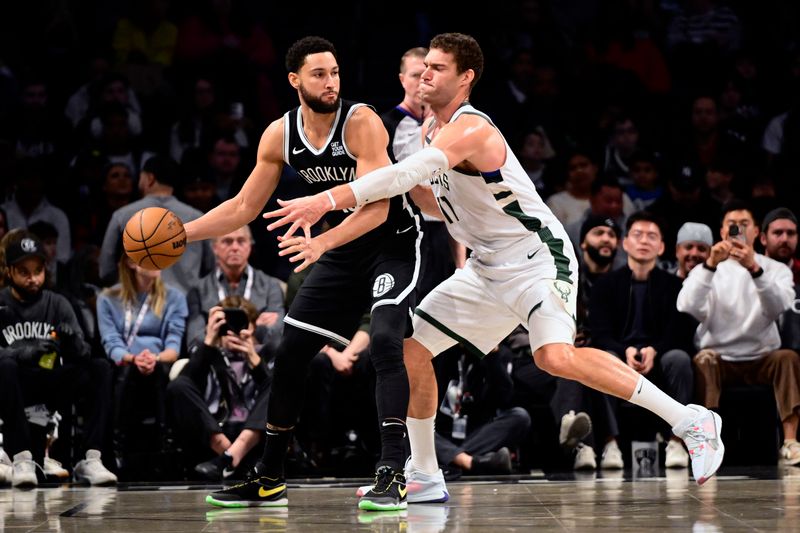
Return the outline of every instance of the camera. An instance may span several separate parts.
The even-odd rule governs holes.
[[[249,324],[249,320],[244,310],[237,308],[224,308],[223,310],[225,317],[225,323],[220,326],[219,331],[219,337],[225,336],[229,330],[230,331],[238,335],[240,331],[248,328]]]

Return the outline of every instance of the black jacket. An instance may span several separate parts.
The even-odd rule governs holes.
[[[683,281],[676,276],[658,268],[654,268],[647,281],[647,288],[645,300],[645,316],[642,324],[649,337],[649,345],[655,349],[658,356],[672,349],[682,349],[691,355],[695,352],[693,337],[697,324],[694,318],[677,310],[676,303]],[[626,346],[623,341],[633,322],[632,272],[627,265],[600,277],[594,284],[590,300],[588,321],[591,329],[592,345],[598,348],[614,352],[624,360]]]

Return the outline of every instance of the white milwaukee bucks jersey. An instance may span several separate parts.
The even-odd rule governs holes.
[[[451,169],[436,177],[431,179],[431,185],[451,235],[479,256],[488,257],[525,242],[529,243],[532,234],[536,234],[544,245],[548,246],[557,266],[565,265],[574,261],[574,253],[563,227],[541,198],[506,141],[506,160],[502,167],[492,172],[468,173],[462,170]],[[453,115],[451,122],[456,121],[461,114],[476,114],[491,122],[488,116],[465,103]],[[561,279],[567,280],[566,272],[559,272]],[[426,144],[430,144],[431,139],[426,137]]]

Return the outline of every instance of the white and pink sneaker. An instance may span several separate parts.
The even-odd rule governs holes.
[[[696,411],[696,415],[685,419],[672,428],[673,432],[684,441],[689,452],[693,476],[698,485],[702,485],[717,471],[721,464],[724,456],[724,445],[721,438],[721,430],[722,422],[720,416],[706,408],[695,404],[690,404],[686,407]]]

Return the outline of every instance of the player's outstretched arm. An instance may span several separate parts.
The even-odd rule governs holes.
[[[399,163],[378,169],[346,185],[340,185],[319,194],[285,201],[279,200],[280,209],[264,214],[264,218],[279,218],[267,226],[268,230],[291,224],[289,229],[285,234],[285,238],[294,235],[297,230],[302,229],[308,239],[310,235],[310,228],[330,210],[351,208],[395,196],[408,191],[416,185],[447,168],[448,160],[442,151],[436,148],[425,148]]]
[[[264,218],[279,218],[268,226],[269,230],[292,224],[284,236],[288,238],[301,228],[309,239],[311,226],[329,211],[357,206],[398,195],[463,161],[469,160],[478,170],[497,170],[505,160],[505,145],[499,132],[483,118],[476,115],[464,115],[442,129],[432,145],[391,166],[380,168],[347,185],[340,185],[317,195],[285,201],[279,200],[280,209],[264,214]]]
[[[262,135],[259,144],[256,163],[251,173],[237,195],[224,202],[201,217],[184,225],[188,242],[220,236],[240,228],[255,219],[277,186],[283,166],[282,154],[283,136],[283,119],[281,118],[270,124]]]

